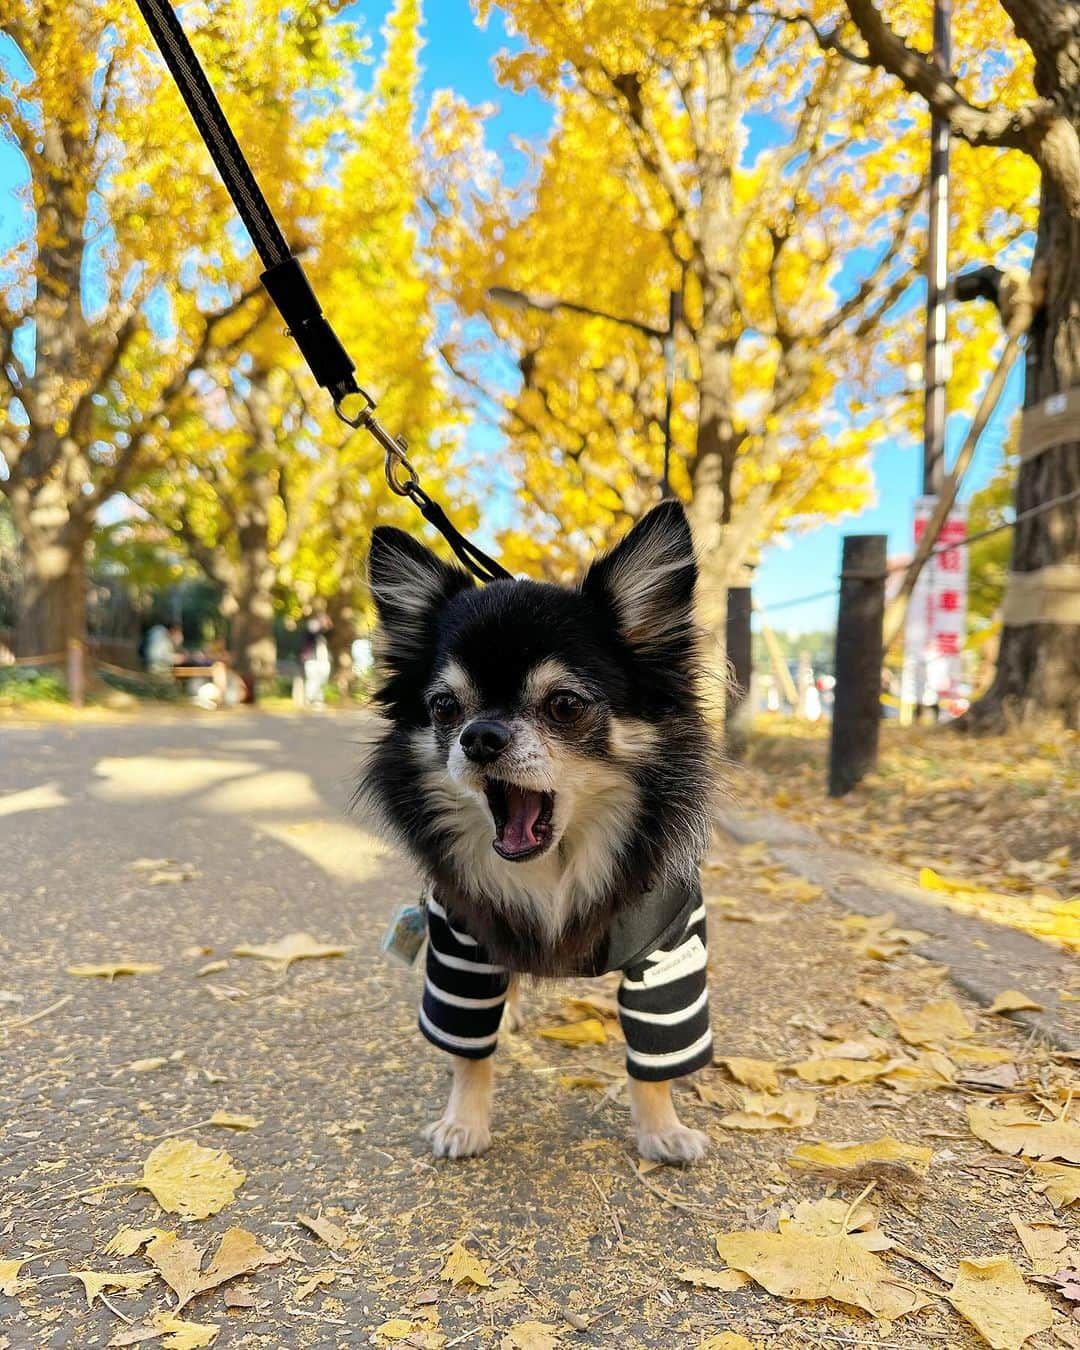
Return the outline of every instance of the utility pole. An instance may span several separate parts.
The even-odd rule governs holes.
[[[929,180],[928,230],[926,264],[928,282],[924,369],[925,390],[924,449],[922,492],[924,496],[938,496],[943,485],[945,457],[949,204],[949,155],[950,133],[948,119],[934,111],[931,116],[931,142]],[[944,74],[951,72],[951,0],[934,0],[933,33],[933,61]]]
[[[665,408],[663,426],[664,447],[663,468],[661,483],[661,497],[666,500],[670,495],[670,463],[672,443],[672,414],[676,365],[675,338],[676,327],[682,315],[682,291],[671,290],[669,297],[668,329],[663,341],[663,352],[665,375]]]

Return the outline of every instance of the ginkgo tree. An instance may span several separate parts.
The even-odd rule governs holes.
[[[221,587],[223,612],[229,620],[230,648],[241,672],[257,677],[272,674],[276,658],[273,623],[276,608],[295,618],[311,606],[331,613],[333,647],[346,652],[363,609],[363,553],[376,519],[414,520],[385,486],[380,451],[363,432],[351,436],[313,386],[275,315],[246,337],[243,350],[212,364],[193,383],[183,412],[162,444],[160,462],[134,495],[142,507],[177,536],[207,575]],[[389,427],[404,428],[424,444],[425,479],[434,489],[445,482],[456,452],[459,415],[436,365],[425,260],[416,225],[419,162],[412,125],[417,86],[420,14],[417,0],[400,0],[387,21],[385,54],[370,90],[350,112],[348,138],[303,215],[319,243],[307,269],[319,292],[334,298],[336,326]],[[334,145],[341,109],[332,109],[329,117],[297,129],[297,139]]]
[[[887,71],[903,86],[946,118],[959,141],[957,158],[986,168],[1004,152],[1026,160],[1028,177],[1041,173],[1038,226],[1032,277],[1045,277],[1027,347],[1025,406],[1031,408],[1080,384],[1080,63],[1080,8],[1050,0],[964,0],[953,17],[954,72],[946,74],[930,57],[930,5],[897,0],[850,0],[815,5],[804,14],[826,47],[846,46],[870,67]],[[1080,445],[1070,440],[1022,457],[1016,479],[1015,506],[1025,516],[1014,532],[1004,623],[994,684],[966,719],[977,727],[998,728],[1011,719],[1048,714],[1074,727],[1080,724],[1080,501]],[[1001,264],[993,231],[982,242],[978,260]]]
[[[500,7],[523,45],[500,62],[501,79],[516,90],[538,89],[554,104],[553,130],[519,186],[456,194],[454,211],[434,232],[463,314],[486,315],[519,364],[521,384],[505,402],[505,426],[522,475],[523,529],[507,542],[508,557],[524,566],[564,570],[585,548],[607,542],[657,497],[662,457],[663,371],[659,341],[640,328],[664,329],[670,291],[681,296],[683,319],[676,336],[673,489],[688,502],[702,566],[702,619],[721,642],[727,590],[776,534],[858,508],[872,491],[867,459],[873,447],[916,428],[917,403],[908,372],[920,349],[912,296],[922,259],[926,116],[883,76],[818,43],[811,26],[742,0],[696,6],[604,0],[570,8],[533,0],[505,0]],[[1031,223],[1033,176],[1024,158],[1004,149],[986,156],[958,155],[956,253],[1012,246]],[[961,402],[975,395],[998,332],[982,313],[971,316],[954,369],[954,393]],[[463,109],[448,99],[434,111],[468,148]],[[488,293],[495,286],[542,299],[542,308],[501,306]],[[474,377],[466,322],[450,359]]]
[[[197,373],[212,356],[238,344],[265,310],[249,250],[234,227],[231,207],[161,63],[151,52],[142,20],[127,0],[82,0],[26,6],[22,0],[1,0],[0,99],[6,133],[23,157],[27,172],[21,226],[3,261],[4,283],[0,297],[0,378],[7,387],[0,420],[0,487],[9,501],[20,540],[23,581],[16,643],[26,653],[52,653],[84,633],[86,542],[102,504],[129,485]],[[212,1],[189,17],[200,52],[242,139],[287,221],[302,221],[318,165],[306,169],[316,147],[296,133],[319,112],[360,50],[354,30],[318,9],[283,17],[276,3],[241,7]],[[299,100],[314,114],[307,120],[293,115]]]

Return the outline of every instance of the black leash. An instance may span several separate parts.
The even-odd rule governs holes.
[[[135,0],[264,265],[261,280],[318,384],[330,392],[337,415],[350,426],[368,431],[384,450],[387,483],[397,495],[410,497],[427,521],[442,534],[460,562],[483,582],[512,577],[510,573],[456,530],[443,509],[422,489],[417,472],[407,458],[407,441],[386,431],[375,417],[376,401],[355,381],[354,363],[324,315],[298,258],[293,254],[253,174],[169,0]],[[363,400],[359,413],[347,413],[344,401],[353,395]]]

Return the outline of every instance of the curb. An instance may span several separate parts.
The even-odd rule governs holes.
[[[952,982],[985,1009],[1004,989],[1017,988],[1044,1005],[1042,1013],[1020,1012],[1004,1015],[1057,1050],[1076,1051],[1080,1046],[1080,1004],[1063,1004],[1058,992],[1076,974],[1076,960],[1069,953],[1022,932],[973,916],[961,914],[927,900],[924,892],[903,873],[878,860],[828,844],[808,828],[778,814],[722,809],[713,816],[718,828],[738,844],[763,843],[773,860],[823,888],[828,896],[848,912],[874,916],[894,912],[898,926],[920,929],[930,937],[912,950],[948,967]]]

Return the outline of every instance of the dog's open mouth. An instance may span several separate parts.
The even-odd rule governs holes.
[[[512,861],[523,861],[540,855],[550,844],[552,836],[551,822],[554,806],[554,794],[525,788],[496,780],[488,780],[485,790],[496,831],[493,847],[502,858]]]

